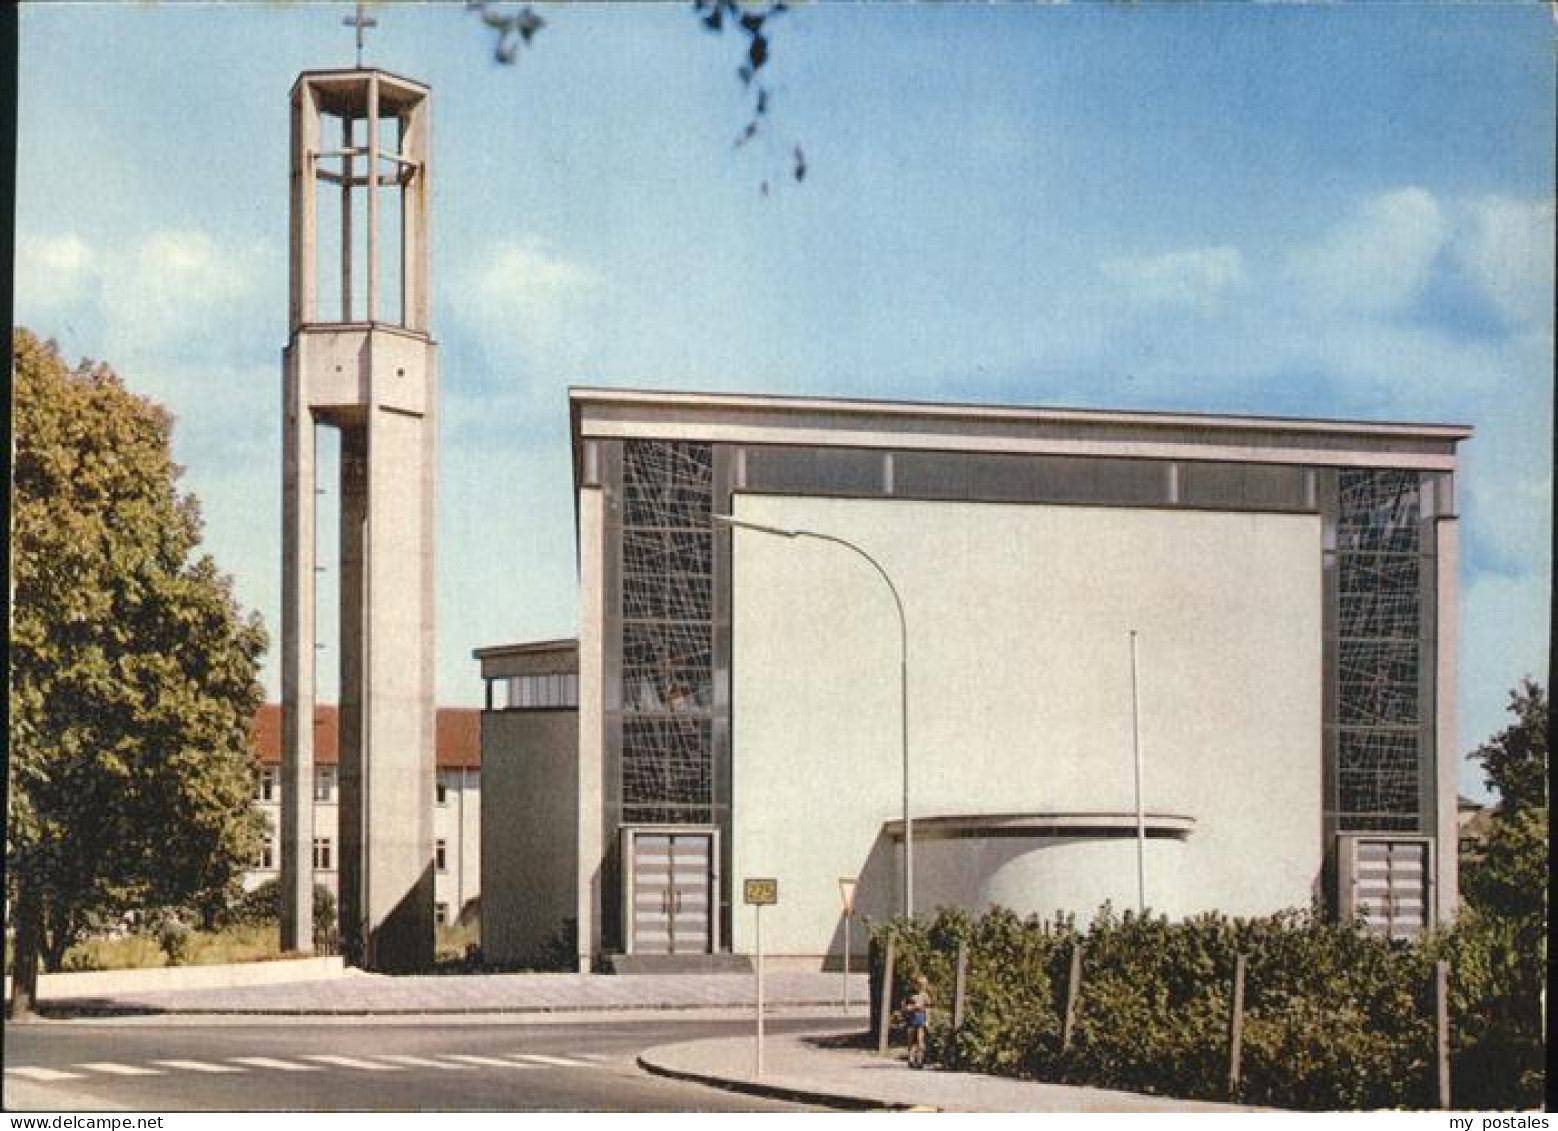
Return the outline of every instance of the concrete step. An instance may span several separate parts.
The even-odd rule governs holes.
[[[620,954],[607,956],[607,966],[612,974],[746,974],[753,973],[752,961],[748,956],[725,953],[711,954],[662,955]]]

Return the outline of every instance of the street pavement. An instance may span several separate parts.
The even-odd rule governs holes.
[[[190,989],[134,988],[119,979],[44,998],[48,1020],[5,1027],[5,1099],[7,1108],[65,1110],[504,1110],[705,1111],[795,1110],[795,1106],[1012,1112],[1203,1112],[1253,1109],[937,1070],[910,1071],[899,1054],[886,1057],[832,1038],[866,1029],[866,978],[852,975],[849,1012],[841,1008],[842,975],[783,971],[765,976],[768,1039],[763,1074],[756,1073],[753,1016],[756,988],[753,975],[488,975],[393,977],[349,971],[327,980]]]
[[[751,1024],[734,1021],[599,1018],[588,1022],[493,1019],[484,1023],[445,1017],[352,1020],[252,1017],[237,1025],[178,1018],[37,1023],[7,1027],[4,1097],[6,1110],[257,1111],[443,1110],[448,1111],[791,1111],[805,1109],[807,1103],[737,1094],[647,1074],[635,1062],[647,1048],[695,1035],[733,1035]],[[816,1017],[771,1021],[781,1032],[830,1024]]]

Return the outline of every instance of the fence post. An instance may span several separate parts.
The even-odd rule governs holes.
[[[1240,1091],[1246,967],[1247,957],[1240,953],[1236,959],[1230,1021],[1230,1038],[1228,1096],[1231,1101],[1237,1101]]]
[[[1072,949],[1064,1021],[1062,1044],[1062,1052],[1069,1051],[1072,1042],[1082,978],[1082,963],[1084,947],[1081,943],[1075,943]]]
[[[1438,1106],[1447,1111],[1451,1106],[1450,1050],[1448,985],[1449,979],[1449,963],[1442,959],[1435,962],[1436,1051],[1438,1096]]]
[[[960,939],[957,946],[954,986],[954,994],[952,1018],[952,1030],[954,1037],[961,1031],[965,1019],[966,988],[967,946],[966,940]]]
[[[895,955],[894,940],[890,934],[887,941],[879,1001],[878,1034],[878,1055],[885,1055],[888,1047],[892,1006],[892,993]]]

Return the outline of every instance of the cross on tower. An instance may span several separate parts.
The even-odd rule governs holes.
[[[363,66],[364,29],[377,26],[377,20],[366,14],[367,4],[360,2],[355,5],[355,15],[342,18],[342,25],[350,27],[354,27],[356,31],[356,67],[360,70]]]

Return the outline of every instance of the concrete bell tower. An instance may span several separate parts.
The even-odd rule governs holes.
[[[290,313],[284,372],[282,695],[284,719],[281,830],[282,943],[285,950],[312,950],[316,606],[316,428],[331,427],[340,432],[340,683],[339,912],[343,953],[350,964],[390,973],[426,967],[433,957],[434,605],[433,553],[436,451],[436,346],[429,333],[430,91],[419,82],[363,68],[301,74],[291,90]]]

